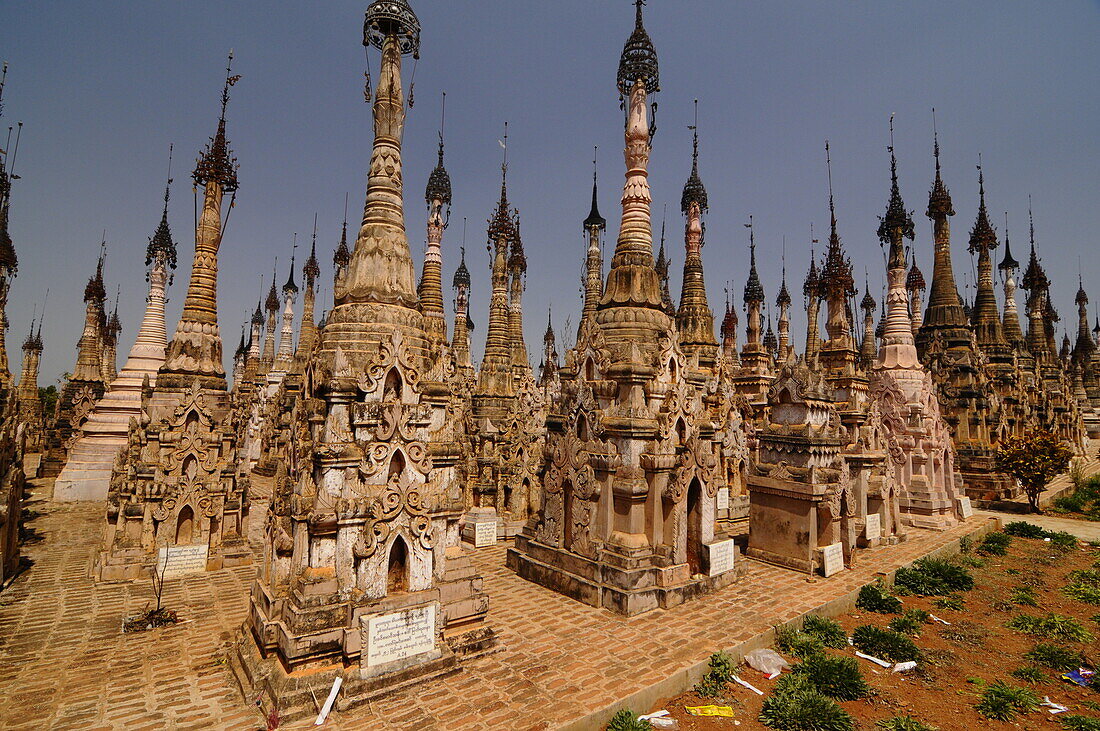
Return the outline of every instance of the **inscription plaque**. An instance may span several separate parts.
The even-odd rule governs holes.
[[[715,576],[733,570],[736,552],[735,543],[731,538],[727,540],[719,541],[708,544],[709,550],[709,576]]]
[[[206,572],[208,544],[203,544],[163,547],[159,549],[156,571],[165,578],[175,578],[188,575]]]
[[[437,608],[437,604],[433,603],[428,605],[372,617],[367,622],[366,653],[366,667],[375,666],[397,661],[431,652],[435,649]]]
[[[866,520],[865,535],[868,540],[873,540],[881,538],[881,516],[877,513],[872,513],[867,515]]]
[[[970,498],[968,497],[960,497],[958,500],[958,508],[960,517],[965,520],[973,516],[973,511]]]
[[[490,521],[479,522],[475,523],[474,545],[477,548],[495,545],[497,538],[497,522],[495,518]]]
[[[716,496],[716,510],[729,510],[729,488],[724,487],[718,489]]]
[[[823,548],[823,574],[828,577],[840,572],[844,569],[843,552],[842,543],[834,543]]]

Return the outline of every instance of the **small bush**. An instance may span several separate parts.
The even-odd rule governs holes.
[[[1010,535],[1000,531],[990,533],[983,537],[978,546],[977,551],[979,554],[986,555],[1005,556],[1007,553],[1007,548],[1012,539]]]
[[[1052,506],[1060,511],[1071,512],[1079,513],[1084,511],[1086,501],[1082,495],[1076,493],[1071,495],[1057,497],[1052,502]]]
[[[823,653],[825,646],[819,639],[804,632],[790,627],[777,627],[775,635],[776,645],[779,650],[799,659],[804,659],[812,655]]]
[[[1052,532],[1047,535],[1051,540],[1052,546],[1060,550],[1065,551],[1071,550],[1077,547],[1078,540],[1073,534],[1064,531],[1060,532]]]
[[[1039,698],[1029,689],[1013,686],[999,680],[986,687],[979,702],[975,705],[975,709],[982,715],[991,719],[1003,721],[1008,721],[1018,714],[1031,712],[1039,706]]]
[[[822,694],[838,701],[854,700],[866,696],[870,690],[859,669],[858,662],[854,657],[834,656],[820,654],[809,657],[795,667],[790,675],[784,677],[785,680],[799,676],[803,676]]]
[[[968,570],[962,566],[947,560],[934,558],[923,558],[914,563],[912,567],[902,567],[897,570],[895,576],[895,589],[922,596],[944,596],[960,591],[967,591],[974,588],[974,579]]]
[[[1047,675],[1040,667],[1033,665],[1027,665],[1018,668],[1011,673],[1015,678],[1031,683],[1039,683],[1047,680]]]
[[[1025,658],[1060,672],[1067,672],[1078,668],[1084,661],[1082,654],[1078,651],[1050,643],[1037,643],[1032,649],[1025,654]]]
[[[952,596],[933,598],[933,606],[939,609],[946,609],[956,611],[962,611],[964,608],[964,598],[953,594]]]
[[[700,681],[693,688],[700,696],[709,698],[719,696],[725,689],[725,684],[733,678],[736,665],[731,656],[724,652],[720,652],[712,655],[709,660],[709,667],[707,672]]]
[[[819,640],[825,647],[842,648],[847,645],[847,635],[837,621],[816,615],[809,615],[804,619],[802,631],[806,634]]]
[[[1094,636],[1076,619],[1055,614],[1049,614],[1044,617],[1038,617],[1030,615],[1019,615],[1008,621],[1007,626],[1011,629],[1035,636],[1072,642],[1091,642]]]
[[[650,731],[652,727],[648,720],[640,720],[636,713],[628,709],[620,709],[612,718],[605,731]]]
[[[1038,598],[1034,588],[1030,586],[1023,586],[1014,589],[1010,597],[1012,603],[1025,606],[1039,607]]]
[[[792,679],[776,685],[776,691],[764,701],[758,720],[765,725],[779,731],[852,731],[854,724],[850,715],[834,701],[821,693],[803,676],[786,676]]]
[[[1100,731],[1100,719],[1083,716],[1076,714],[1065,714],[1056,717],[1065,729],[1069,731]]]
[[[899,613],[902,609],[902,601],[891,594],[879,581],[878,583],[868,584],[861,588],[856,603],[857,608],[867,611],[886,614]]]
[[[1094,569],[1089,569],[1085,570],[1076,570],[1071,572],[1068,578],[1073,582],[1100,586],[1100,570]]]
[[[904,634],[911,637],[919,636],[921,627],[921,622],[910,616],[902,615],[895,618],[887,625],[890,630]]]
[[[1008,524],[1003,528],[1003,532],[1011,536],[1033,539],[1040,539],[1046,537],[1047,531],[1039,526],[1034,524],[1023,521],[1015,521]]]
[[[876,723],[876,728],[885,731],[937,731],[937,727],[925,724],[907,715],[905,716],[897,716],[890,719],[880,720]]]
[[[862,625],[853,631],[852,640],[854,646],[862,652],[892,662],[903,662],[920,659],[920,650],[910,638],[900,633],[869,625]]]
[[[1093,605],[1100,605],[1100,586],[1078,582],[1066,586],[1062,588],[1063,593],[1072,598]]]

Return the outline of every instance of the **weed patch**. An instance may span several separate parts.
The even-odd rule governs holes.
[[[968,591],[974,588],[974,578],[966,568],[951,561],[934,558],[924,558],[917,561],[910,567],[899,568],[895,574],[895,591],[923,596],[945,596],[961,591]]]
[[[992,532],[983,537],[976,550],[980,555],[1005,556],[1007,553],[1007,547],[1011,542],[1012,538],[1009,534],[999,531],[997,532]]]
[[[784,676],[784,682],[777,685],[774,693],[764,701],[759,719],[762,724],[779,731],[852,731],[854,724],[852,717],[832,699],[824,695],[803,675]]]
[[[1060,672],[1066,672],[1078,668],[1084,661],[1082,654],[1078,651],[1050,643],[1037,643],[1032,649],[1025,654],[1025,658]]]
[[[856,628],[852,636],[853,645],[862,652],[892,662],[903,662],[920,659],[921,655],[920,650],[910,638],[901,633],[869,625],[863,625]]]
[[[982,715],[993,720],[1008,721],[1018,714],[1029,713],[1038,707],[1040,701],[1034,692],[1029,689],[1013,686],[1002,681],[998,680],[986,687],[980,699],[974,708]]]
[[[863,586],[859,593],[856,604],[857,608],[867,611],[878,613],[890,614],[902,612],[902,601],[892,594],[879,582]]]
[[[880,720],[876,723],[876,728],[882,731],[937,731],[937,727],[925,724],[907,715],[905,716],[897,716],[890,719]]]
[[[1007,622],[1006,626],[1017,631],[1043,638],[1074,642],[1092,642],[1093,634],[1075,619],[1055,614],[1049,614],[1044,617],[1038,617],[1030,615],[1018,615]]]

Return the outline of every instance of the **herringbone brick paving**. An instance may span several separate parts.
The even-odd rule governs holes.
[[[0,595],[0,729],[243,729],[263,727],[260,715],[240,699],[221,654],[244,615],[254,567],[242,567],[166,582],[165,605],[178,609],[186,623],[146,633],[123,635],[121,618],[139,610],[152,598],[150,584],[94,585],[88,573],[101,536],[102,506],[48,503],[49,485],[37,486],[31,508],[42,514],[29,525],[42,539],[24,548],[35,564]],[[750,560],[741,561],[742,577],[731,587],[676,608],[625,619],[578,603],[518,578],[504,566],[504,545],[479,551],[475,559],[491,599],[489,619],[504,646],[500,652],[469,662],[463,671],[331,716],[327,727],[345,729],[547,729],[612,703],[700,661],[719,648],[731,646],[873,580],[876,574],[909,562],[973,530],[983,518],[942,533],[914,530],[905,544],[861,552],[856,569],[810,583],[803,575]],[[322,699],[328,688],[317,688]]]

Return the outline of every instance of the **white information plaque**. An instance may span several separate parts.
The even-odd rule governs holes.
[[[729,488],[723,487],[718,489],[716,496],[716,510],[729,510]]]
[[[164,578],[175,578],[188,575],[205,572],[206,568],[208,552],[208,544],[194,544],[179,546],[163,547],[159,549],[158,558],[156,569],[158,574]]]
[[[372,617],[368,621],[366,644],[366,666],[373,666],[394,662],[430,652],[435,649],[437,604],[433,603],[428,605]]]
[[[736,551],[734,539],[719,541],[708,544],[709,548],[709,576],[715,576],[733,570],[734,566]]]
[[[475,523],[474,544],[476,548],[496,545],[497,537],[497,522],[494,516],[493,520],[479,522]]]
[[[844,569],[843,550],[841,543],[834,543],[823,548],[823,574],[828,577],[840,572]]]
[[[865,537],[869,540],[873,540],[881,538],[881,516],[877,513],[871,513],[866,516]]]
[[[960,497],[958,500],[958,510],[962,519],[968,519],[973,516],[973,511],[970,498],[968,497]]]

